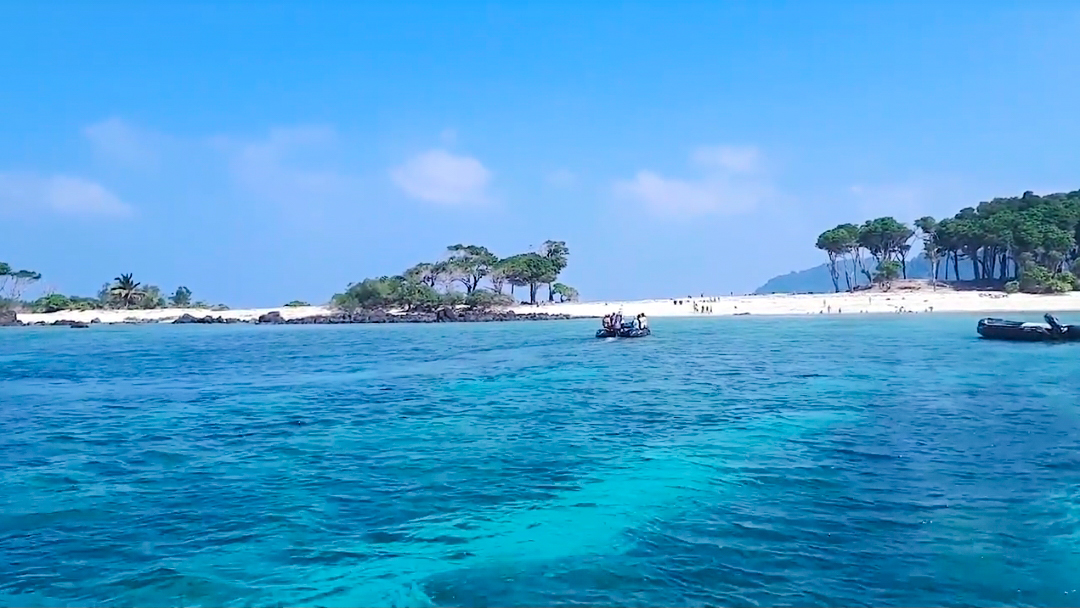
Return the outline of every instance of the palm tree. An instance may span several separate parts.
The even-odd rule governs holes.
[[[110,295],[120,301],[124,308],[128,308],[135,302],[142,298],[144,293],[140,288],[141,282],[134,282],[132,273],[125,273],[114,279],[115,282],[109,291]]]

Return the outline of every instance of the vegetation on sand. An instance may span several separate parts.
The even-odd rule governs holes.
[[[536,304],[540,290],[546,286],[549,301],[553,301],[557,294],[562,302],[578,298],[578,290],[555,281],[568,264],[569,250],[564,241],[545,241],[539,250],[500,258],[484,246],[458,244],[449,246],[444,260],[416,264],[399,275],[365,279],[349,285],[344,292],[334,295],[331,302],[333,306],[344,309],[385,309],[394,308],[406,311],[432,310],[439,307],[463,305],[481,309],[514,304],[514,289],[528,287],[529,303]]]
[[[834,289],[851,291],[869,284],[879,284],[887,288],[895,278],[907,278],[908,257],[914,243],[921,246],[923,256],[930,265],[932,280],[960,280],[962,264],[970,264],[970,272],[975,281],[1027,293],[1056,293],[1074,290],[1080,282],[1080,191],[1042,196],[1027,192],[1018,197],[998,198],[962,209],[955,216],[938,221],[931,217],[918,218],[911,227],[891,217],[876,218],[859,225],[841,224],[820,234],[815,245],[828,255],[828,265]],[[873,268],[866,267],[866,253],[873,262]]]

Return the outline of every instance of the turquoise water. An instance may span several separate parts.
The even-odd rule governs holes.
[[[592,338],[597,321],[395,326],[180,326],[4,329],[0,341],[0,605],[276,605],[372,606],[699,605],[1080,605],[1080,345],[991,343],[975,338],[975,316],[654,319],[649,339],[608,341]]]

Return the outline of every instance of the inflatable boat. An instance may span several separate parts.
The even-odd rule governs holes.
[[[634,338],[647,336],[651,334],[650,328],[638,329],[635,327],[633,322],[624,322],[622,328],[618,330],[603,328],[599,329],[595,334],[597,338],[612,338],[616,337],[627,338]]]
[[[1053,315],[1047,314],[1043,316],[1047,323],[1036,323],[1015,321],[993,318],[985,318],[978,321],[977,331],[981,338],[1011,341],[1045,342],[1080,341],[1080,326],[1068,325],[1062,325]]]

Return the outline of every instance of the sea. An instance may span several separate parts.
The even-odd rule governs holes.
[[[30,327],[0,329],[0,605],[7,606],[819,606],[1080,606],[1080,344],[1016,344],[978,340],[975,315],[908,315],[652,319],[653,336],[637,339],[595,339],[596,320],[420,325],[296,326],[94,326],[88,329]]]

